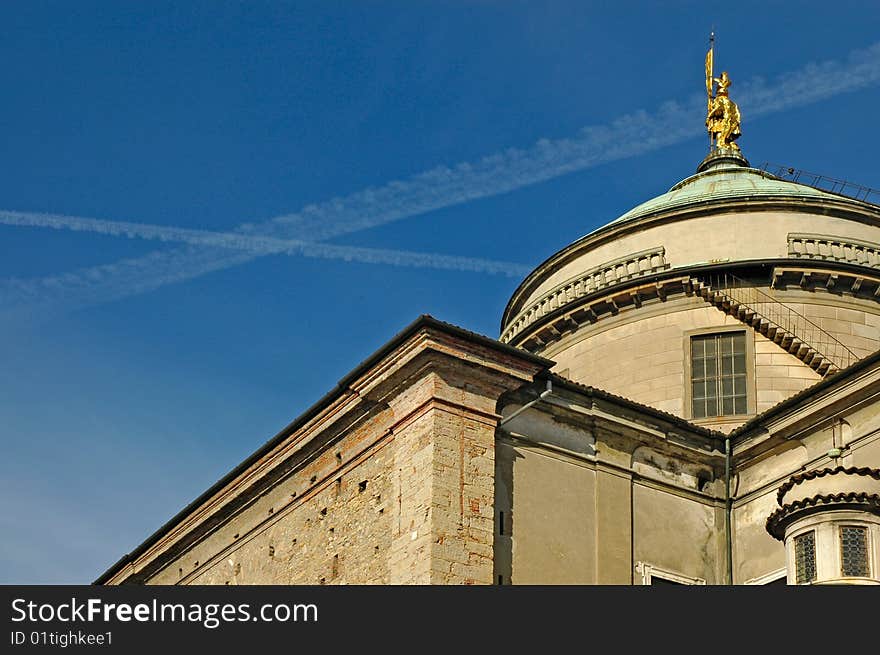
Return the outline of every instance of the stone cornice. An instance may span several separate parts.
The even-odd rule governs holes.
[[[565,265],[600,245],[616,240],[627,234],[642,231],[650,227],[706,216],[734,211],[739,213],[748,212],[781,211],[799,213],[814,213],[819,215],[832,216],[876,226],[880,225],[880,208],[841,196],[839,200],[835,198],[819,198],[784,195],[774,196],[762,195],[755,197],[744,196],[733,198],[712,199],[693,203],[683,207],[661,208],[655,211],[621,223],[612,222],[579,239],[552,255],[533,270],[520,284],[512,295],[503,313],[501,324],[502,332],[509,323],[513,314],[522,311],[522,306],[542,281]]]
[[[766,529],[770,535],[779,540],[783,540],[786,527],[795,520],[809,515],[827,511],[848,510],[853,510],[880,515],[880,495],[874,494],[852,492],[846,493],[842,492],[837,494],[817,495],[792,502],[783,506],[775,511],[767,518]]]
[[[616,315],[621,311],[640,307],[644,300],[658,297],[665,300],[667,296],[685,293],[690,278],[680,270],[673,274],[669,268],[662,273],[645,274],[571,298],[560,304],[549,301],[542,310],[528,317],[528,322],[509,336],[511,344],[528,349],[530,341],[536,341],[535,336],[544,333],[537,342],[538,346],[558,340],[561,336],[575,330],[582,324],[598,322],[603,316]]]
[[[878,269],[849,261],[796,258],[772,258],[719,263],[670,266],[665,263],[661,268],[620,279],[599,288],[575,284],[581,275],[555,287],[516,317],[516,321],[505,327],[502,336],[509,344],[535,352],[542,352],[544,344],[556,341],[586,323],[595,323],[624,311],[641,308],[643,301],[659,298],[663,300],[674,295],[689,292],[690,278],[764,266],[772,267],[774,272],[796,267],[800,274],[813,272],[827,274],[830,268],[843,279],[858,279],[866,283],[857,296],[880,302],[880,278],[872,277]]]
[[[500,338],[503,343],[509,343],[519,333],[551,311],[578,299],[632,280],[663,271],[669,267],[665,259],[665,250],[661,245],[609,261],[589,269],[559,284],[523,310],[507,324]]]
[[[880,469],[837,466],[833,468],[827,468],[803,472],[790,477],[779,489],[777,495],[778,509],[769,516],[766,522],[766,530],[774,537],[782,541],[787,526],[802,517],[820,512],[845,509],[862,511],[880,515]]]
[[[795,437],[804,430],[814,430],[817,426],[817,415],[820,422],[824,420],[823,414],[835,413],[841,407],[853,407],[880,392],[880,351],[860,360],[851,366],[808,387],[745,423],[730,434],[735,446],[751,441],[753,446],[762,441],[761,436],[773,436],[784,439]]]
[[[777,493],[777,502],[781,507],[785,504],[784,500],[786,495],[790,491],[799,485],[828,476],[837,476],[841,475],[850,476],[859,476],[880,481],[880,469],[876,469],[865,467],[858,468],[852,467],[847,468],[840,466],[833,468],[827,468],[808,471],[794,475],[785,482],[780,488]]]

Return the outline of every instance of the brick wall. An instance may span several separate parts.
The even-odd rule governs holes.
[[[494,473],[495,406],[501,394],[530,382],[541,366],[510,353],[500,355],[457,341],[424,339],[404,344],[365,374],[362,386],[355,385],[330,403],[326,411],[294,433],[172,527],[137,560],[124,566],[110,582],[139,581],[155,584],[491,584],[493,575]]]

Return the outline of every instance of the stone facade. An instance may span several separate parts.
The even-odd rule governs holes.
[[[492,344],[488,339],[465,340],[463,331],[425,317],[415,323],[352,378],[206,494],[114,571],[105,582],[143,582],[159,584],[297,584],[370,583],[374,584],[491,583],[493,574],[494,468],[495,405],[499,394],[522,385],[547,364],[544,360]]]
[[[880,584],[880,489],[858,486],[880,476],[880,208],[767,176],[737,155],[710,167],[554,255],[527,277],[510,299],[497,341],[422,316],[341,381],[335,389],[98,579],[103,584],[760,584],[800,581],[793,541],[806,533],[815,538],[820,574],[808,582]],[[692,395],[699,389],[691,343],[706,338],[742,344],[738,409],[695,418]],[[780,490],[825,470],[868,471],[835,477],[835,492],[780,500]],[[838,536],[865,525],[865,576],[845,574]],[[713,380],[719,395],[732,374],[718,357]]]

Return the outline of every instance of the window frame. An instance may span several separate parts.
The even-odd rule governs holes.
[[[838,568],[839,576],[843,579],[859,579],[872,578],[873,573],[872,562],[872,530],[870,524],[859,523],[855,521],[844,521],[835,522],[835,535],[837,543]],[[865,534],[865,557],[866,575],[860,576],[848,575],[844,573],[843,532],[843,528],[855,528],[863,530]]]
[[[651,580],[655,578],[682,585],[706,585],[706,579],[688,576],[641,561],[636,564],[635,569],[637,573],[641,575],[642,580],[641,584],[648,586],[652,584]]]
[[[711,327],[688,330],[683,333],[684,367],[684,410],[685,418],[697,424],[708,423],[721,423],[725,422],[740,423],[745,418],[755,415],[756,409],[755,350],[753,331],[741,325]],[[692,380],[693,370],[691,357],[692,353],[691,338],[726,334],[729,333],[740,333],[744,335],[745,347],[746,403],[746,414],[734,414],[693,418],[693,401]]]
[[[794,584],[799,585],[811,585],[816,583],[819,579],[819,562],[820,550],[819,546],[820,542],[818,531],[815,526],[812,526],[791,537],[793,562]],[[813,577],[808,580],[802,581],[798,579],[797,558],[797,549],[798,541],[808,536],[812,536],[813,564]]]
[[[788,584],[787,577],[787,568],[782,568],[767,573],[761,576],[747,580],[744,584],[747,585],[755,585],[759,586],[768,585],[783,580]]]

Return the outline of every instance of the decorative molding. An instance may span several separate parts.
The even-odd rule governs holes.
[[[778,540],[783,541],[786,528],[794,521],[802,517],[823,512],[838,510],[854,510],[862,513],[880,515],[880,495],[863,492],[853,492],[845,493],[841,492],[837,494],[820,494],[807,498],[796,500],[777,509],[766,520],[765,528],[770,535]]]
[[[518,334],[542,317],[554,310],[577,299],[598,291],[641,276],[666,270],[669,266],[665,258],[665,248],[661,246],[638,252],[601,264],[559,284],[518,314],[515,318],[508,323],[499,340],[507,344]]]
[[[848,263],[880,269],[880,244],[843,237],[827,235],[799,233],[788,233],[788,256],[794,258],[827,260]]]
[[[756,585],[767,585],[787,578],[787,568],[782,568],[770,572],[758,577],[753,578],[746,580],[744,584],[753,586]]]
[[[796,486],[805,482],[831,475],[843,474],[848,475],[869,477],[880,481],[880,469],[865,467],[848,467],[838,466],[833,468],[815,469],[800,473],[794,475],[781,486],[777,493],[777,503],[782,506],[786,494]]]
[[[678,584],[685,585],[706,585],[706,579],[687,576],[671,571],[640,561],[635,566],[635,571],[641,575],[642,580],[641,585],[652,585],[652,577],[655,577]]]

